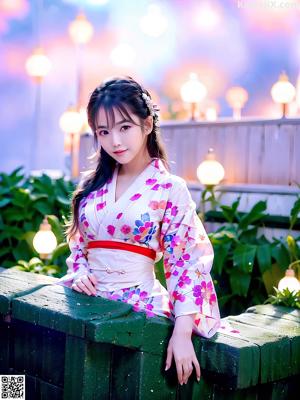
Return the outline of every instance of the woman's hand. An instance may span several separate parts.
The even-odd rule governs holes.
[[[83,275],[76,279],[72,285],[72,289],[81,293],[83,292],[84,293],[90,296],[91,295],[96,295],[96,288],[97,280],[95,276],[91,273],[88,274],[84,275]]]
[[[168,346],[167,353],[166,366],[165,370],[169,369],[171,365],[173,356],[175,361],[176,365],[178,380],[181,385],[184,383],[186,384],[193,370],[193,366],[195,367],[197,379],[199,381],[201,376],[200,367],[199,363],[196,356],[191,338],[192,333],[192,329],[194,317],[193,315],[187,315],[185,316],[180,316],[176,318],[174,330]]]

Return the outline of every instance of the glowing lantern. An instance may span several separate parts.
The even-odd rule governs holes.
[[[200,182],[204,185],[211,186],[219,184],[224,177],[225,173],[223,166],[215,159],[215,154],[212,148],[210,148],[207,155],[205,160],[198,166],[197,171],[197,176]]]
[[[147,15],[141,18],[140,25],[141,30],[146,34],[153,37],[158,37],[162,35],[166,30],[168,25],[168,21],[167,20],[163,15],[159,6],[154,4],[150,5],[149,4]]]
[[[280,76],[278,81],[272,86],[271,91],[271,95],[274,102],[282,105],[282,118],[286,117],[287,110],[288,104],[292,102],[296,94],[296,90],[294,86],[289,82],[288,77],[284,72],[280,75]]]
[[[42,49],[43,48],[38,48],[36,49],[35,49],[33,54],[28,58],[25,65],[27,73],[38,81],[41,81],[49,72],[51,68],[51,63],[49,59],[44,53]]]
[[[68,133],[75,133],[75,134],[80,132],[84,122],[83,119],[82,115],[73,107],[69,107],[61,116],[59,122],[60,127],[63,132]]]
[[[207,121],[216,121],[217,119],[217,109],[215,108],[216,107],[210,106],[206,108],[205,113],[205,117]]]
[[[48,222],[47,218],[45,217],[41,225],[40,226],[39,230],[36,234],[33,239],[33,246],[38,253],[39,253],[41,258],[47,258],[54,250],[57,246],[57,240],[53,232],[52,232],[50,224]]]
[[[287,288],[290,292],[295,291],[297,291],[296,292],[300,290],[300,284],[299,280],[295,277],[295,273],[293,269],[289,268],[290,269],[287,269],[285,273],[285,277],[280,280],[278,285],[278,289],[281,291],[282,291]]]
[[[233,110],[233,118],[237,120],[241,120],[241,110],[244,106],[248,99],[248,93],[244,88],[236,86],[229,89],[226,93],[226,99],[228,103]]]
[[[89,42],[93,34],[94,30],[94,29],[91,23],[87,20],[86,16],[82,13],[80,13],[73,22],[70,23],[69,28],[69,33],[74,43],[79,44],[85,44]]]
[[[195,116],[196,104],[200,102],[204,99],[207,94],[207,90],[204,84],[198,80],[197,74],[193,73],[191,73],[188,81],[182,85],[180,92],[183,101],[191,104],[191,120],[195,120]]]

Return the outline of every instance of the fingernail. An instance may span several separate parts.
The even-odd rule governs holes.
[[[200,381],[200,377],[197,377],[197,381],[199,382]]]

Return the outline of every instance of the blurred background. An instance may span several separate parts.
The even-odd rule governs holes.
[[[267,119],[281,117],[281,107],[273,101],[270,93],[272,86],[284,70],[297,92],[287,114],[291,118],[298,114],[300,105],[300,85],[298,77],[300,66],[300,4],[296,1],[273,2],[245,0],[163,0],[157,1],[137,0],[0,0],[0,77],[1,81],[0,102],[1,133],[0,138],[1,157],[0,170],[9,172],[22,164],[26,170],[41,169],[65,169],[65,155],[70,144],[64,134],[60,118],[69,106],[85,109],[90,92],[104,79],[112,75],[127,74],[142,82],[160,106],[162,120],[188,120],[190,111],[182,97],[182,86],[190,79],[199,79],[207,90],[197,114],[200,119],[232,118],[232,107],[228,92],[230,88],[238,86],[245,90],[238,95],[242,98],[243,107],[242,114],[244,118],[251,117]],[[38,53],[48,57],[38,61],[38,67],[28,58]]]

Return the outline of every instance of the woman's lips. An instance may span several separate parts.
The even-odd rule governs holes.
[[[122,150],[120,151],[116,151],[113,153],[119,155],[124,153],[124,152],[128,150]]]

